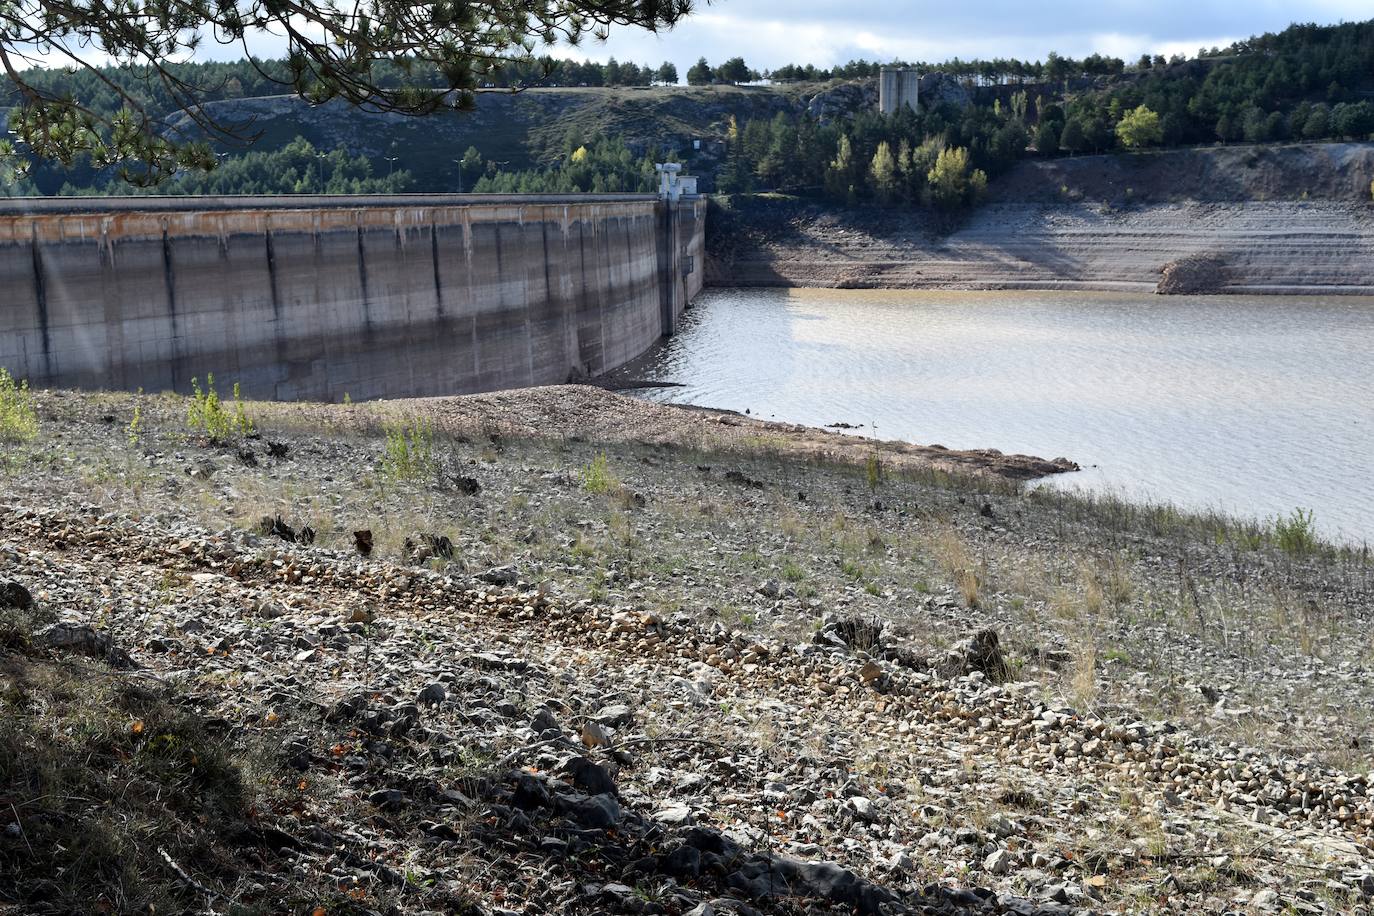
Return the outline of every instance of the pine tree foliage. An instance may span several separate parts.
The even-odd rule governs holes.
[[[554,62],[535,56],[535,48],[604,35],[611,26],[628,25],[653,30],[669,27],[689,12],[692,0],[441,0],[420,4],[373,0],[345,4],[331,0],[59,0],[8,0],[0,5],[0,70],[8,79],[16,102],[9,123],[25,154],[66,164],[84,153],[98,165],[121,164],[129,180],[152,184],[184,168],[210,169],[216,164],[208,140],[243,137],[252,127],[223,119],[207,101],[216,86],[193,79],[201,72],[172,63],[194,54],[207,42],[244,48],[247,65],[260,78],[317,104],[336,98],[369,110],[416,115],[473,108],[476,89],[511,64],[542,70]],[[266,32],[285,37],[288,55],[281,65],[263,66],[247,55],[247,41]],[[79,85],[107,95],[103,106],[91,94],[54,90],[39,73],[55,64],[90,76]],[[191,127],[180,131],[168,129],[159,116],[169,110],[185,112]],[[20,170],[26,161],[7,140],[0,151]],[[113,60],[118,79],[92,61]],[[241,92],[243,88],[226,80],[220,91]],[[160,98],[163,112],[149,103]]]

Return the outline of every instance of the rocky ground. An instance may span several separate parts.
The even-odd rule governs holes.
[[[959,460],[725,415],[644,404],[586,387],[354,406],[247,405],[257,433],[215,445],[187,426],[184,398],[39,392],[37,439],[4,443],[0,555],[0,912],[754,913],[1371,912],[1374,892],[1374,765],[1370,729],[1374,566],[1369,556],[1257,525],[1026,489],[1017,479],[1034,462],[987,453]]]

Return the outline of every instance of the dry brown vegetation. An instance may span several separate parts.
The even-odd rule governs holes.
[[[71,551],[61,576],[62,531],[46,533],[1,564],[3,575],[80,581],[88,599],[47,610],[93,623],[161,667],[148,642],[212,646],[217,636],[169,630],[192,606],[235,631],[268,634],[344,617],[356,651],[336,663],[366,677],[476,655],[496,648],[528,667],[520,686],[560,710],[589,703],[584,685],[641,703],[642,741],[716,740],[753,761],[724,794],[702,793],[698,815],[747,827],[781,848],[798,836],[858,829],[841,793],[817,828],[795,826],[805,806],[789,796],[785,826],[762,791],[802,759],[844,756],[837,778],[855,778],[881,806],[882,840],[902,846],[922,880],[999,882],[958,837],[971,826],[1006,848],[1002,818],[1014,823],[1015,866],[1074,875],[1083,861],[1112,877],[1105,899],[1124,911],[1186,909],[1275,886],[1309,867],[1347,869],[1298,843],[1240,856],[1267,836],[1231,787],[1221,757],[1247,746],[1317,780],[1369,770],[1369,682],[1358,673],[1374,661],[1369,635],[1374,575],[1366,553],[1317,543],[1290,552],[1279,533],[1247,521],[1047,492],[885,460],[879,481],[867,473],[868,443],[849,460],[728,433],[718,444],[672,411],[638,416],[641,426],[589,419],[579,392],[532,392],[531,415],[554,418],[557,397],[571,399],[565,426],[547,418],[538,436],[521,425],[517,395],[399,405],[249,405],[265,439],[248,441],[253,467],[231,447],[206,447],[187,438],[177,398],[38,393],[39,439],[6,453],[4,511],[50,505],[103,531],[126,524],[163,552],[140,570],[99,570],[99,552]],[[17,746],[35,746],[55,733],[92,735],[90,746],[49,741],[74,774],[87,808],[54,801],[66,830],[108,813],[101,848],[133,849],[162,818],[180,818],[167,856],[195,880],[229,894],[234,866],[258,846],[226,844],[219,830],[328,810],[399,838],[422,834],[423,809],[381,820],[312,780],[308,794],[283,781],[280,755],[241,738],[266,732],[261,704],[192,729],[180,716],[251,693],[253,665],[281,662],[290,675],[333,684],[337,672],[232,649],[203,669],[167,659],[166,670],[190,670],[195,697],[27,646],[31,624],[14,620],[4,636],[10,681],[27,684],[6,723]],[[328,597],[312,576],[469,578],[507,565],[525,586],[488,589],[532,615],[518,626],[473,615],[446,593],[409,618],[394,611],[412,593],[354,583]],[[238,564],[276,578],[221,583],[227,596],[211,605],[175,547],[223,530]],[[1011,683],[993,695],[984,681],[941,675],[943,655],[984,626],[1000,631]],[[385,479],[386,423],[421,412],[434,420],[433,474]],[[151,846],[121,859],[174,907],[204,896]],[[793,663],[794,650],[835,619],[881,621],[841,652]],[[185,790],[124,819],[108,785],[89,782],[115,772],[139,801],[158,778]],[[1081,748],[1136,720],[1181,730],[1156,734],[1160,756],[1126,738],[1094,758]],[[137,720],[193,748],[212,770],[152,755]],[[255,534],[264,515],[316,530],[314,545],[288,547]],[[443,778],[465,786],[493,759],[520,748],[509,743],[447,763]],[[924,682],[884,654],[893,639],[937,662]],[[31,805],[42,759],[13,759],[16,805]],[[426,533],[451,537],[456,556],[414,558],[404,547]],[[1327,837],[1360,836],[1358,822],[1333,817],[1291,826]],[[1047,746],[1036,708],[1086,731]],[[656,805],[678,796],[633,767],[624,777]],[[300,899],[348,902],[347,889],[329,883],[303,888]],[[375,555],[365,564],[352,553],[355,530],[372,530]],[[1191,795],[1182,810],[1159,787],[1176,776]],[[134,896],[105,865],[99,894]],[[94,612],[106,589],[139,607]],[[659,621],[644,638],[622,632],[620,619]],[[846,862],[884,874],[884,865],[848,849]],[[146,429],[135,443],[125,429],[137,403]],[[33,873],[60,862],[14,857]],[[389,899],[386,886],[367,886],[371,906]],[[256,617],[272,601],[281,601],[281,620]],[[1179,888],[1160,890],[1163,872],[1178,873]],[[480,480],[480,494],[459,489],[458,477]],[[286,457],[270,457],[267,440],[289,445]],[[223,779],[222,793],[197,778]],[[928,832],[945,845],[917,845]]]

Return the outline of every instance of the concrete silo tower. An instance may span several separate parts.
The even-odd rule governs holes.
[[[879,111],[885,115],[892,115],[902,106],[908,107],[914,111],[918,110],[919,75],[917,70],[908,68],[884,67],[880,69],[879,84]]]

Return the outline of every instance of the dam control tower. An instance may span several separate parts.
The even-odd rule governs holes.
[[[879,78],[879,100],[878,105],[880,113],[889,116],[895,113],[904,105],[914,111],[918,111],[919,72],[913,68],[881,67]]]

